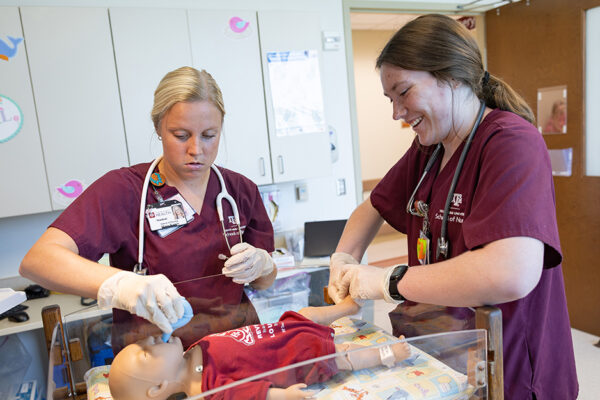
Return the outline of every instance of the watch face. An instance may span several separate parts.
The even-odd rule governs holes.
[[[395,300],[406,300],[398,291],[397,285],[407,271],[408,267],[407,265],[400,265],[395,268],[390,277],[389,288],[390,297]]]

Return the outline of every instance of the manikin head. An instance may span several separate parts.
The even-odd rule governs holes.
[[[144,399],[161,400],[166,399],[172,394],[185,391],[186,362],[183,356],[183,348],[179,338],[173,337],[166,343],[162,342],[161,337],[150,337],[129,345],[119,352],[112,363],[109,375],[109,385],[112,396],[116,400],[131,400]]]

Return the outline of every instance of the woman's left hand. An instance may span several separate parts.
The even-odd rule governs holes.
[[[232,278],[235,283],[243,284],[252,282],[259,278],[270,274],[274,268],[274,263],[267,251],[253,246],[247,243],[238,243],[231,248],[231,252],[232,256],[225,262],[224,267],[222,271],[224,275]]]

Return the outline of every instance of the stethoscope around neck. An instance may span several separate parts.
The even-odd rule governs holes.
[[[446,201],[442,221],[442,225],[440,235],[437,241],[436,254],[436,262],[442,258],[445,259],[448,257],[450,244],[447,238],[447,227],[450,205],[453,199],[454,193],[466,156],[475,133],[481,123],[486,106],[484,102],[480,100],[480,106],[476,120],[468,136],[456,168]],[[442,143],[439,143],[436,147],[429,159],[425,167],[424,171],[413,192],[406,207],[407,213],[417,216],[423,217],[423,211],[426,213],[428,210],[414,210],[414,199],[418,189],[436,160],[442,148]]]
[[[143,182],[140,204],[138,232],[138,258],[137,263],[134,267],[133,272],[143,275],[147,273],[147,268],[142,268],[143,262],[144,241],[145,235],[144,229],[145,217],[146,199],[151,176],[156,167],[163,157],[162,154],[153,161],[148,169]],[[242,240],[241,226],[238,207],[234,199],[228,192],[222,175],[218,168],[212,163],[211,168],[217,176],[220,184],[221,191],[216,197],[216,206],[218,217],[220,221],[225,241],[229,250],[231,249],[225,228],[223,208],[222,204],[223,200],[227,201],[230,205],[238,232],[241,244]]]

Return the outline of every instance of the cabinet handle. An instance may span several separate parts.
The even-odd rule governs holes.
[[[264,157],[260,157],[259,160],[259,172],[261,176],[265,176],[265,162]]]
[[[280,174],[284,174],[284,167],[283,158],[280,154],[278,157],[278,162],[279,172]]]

